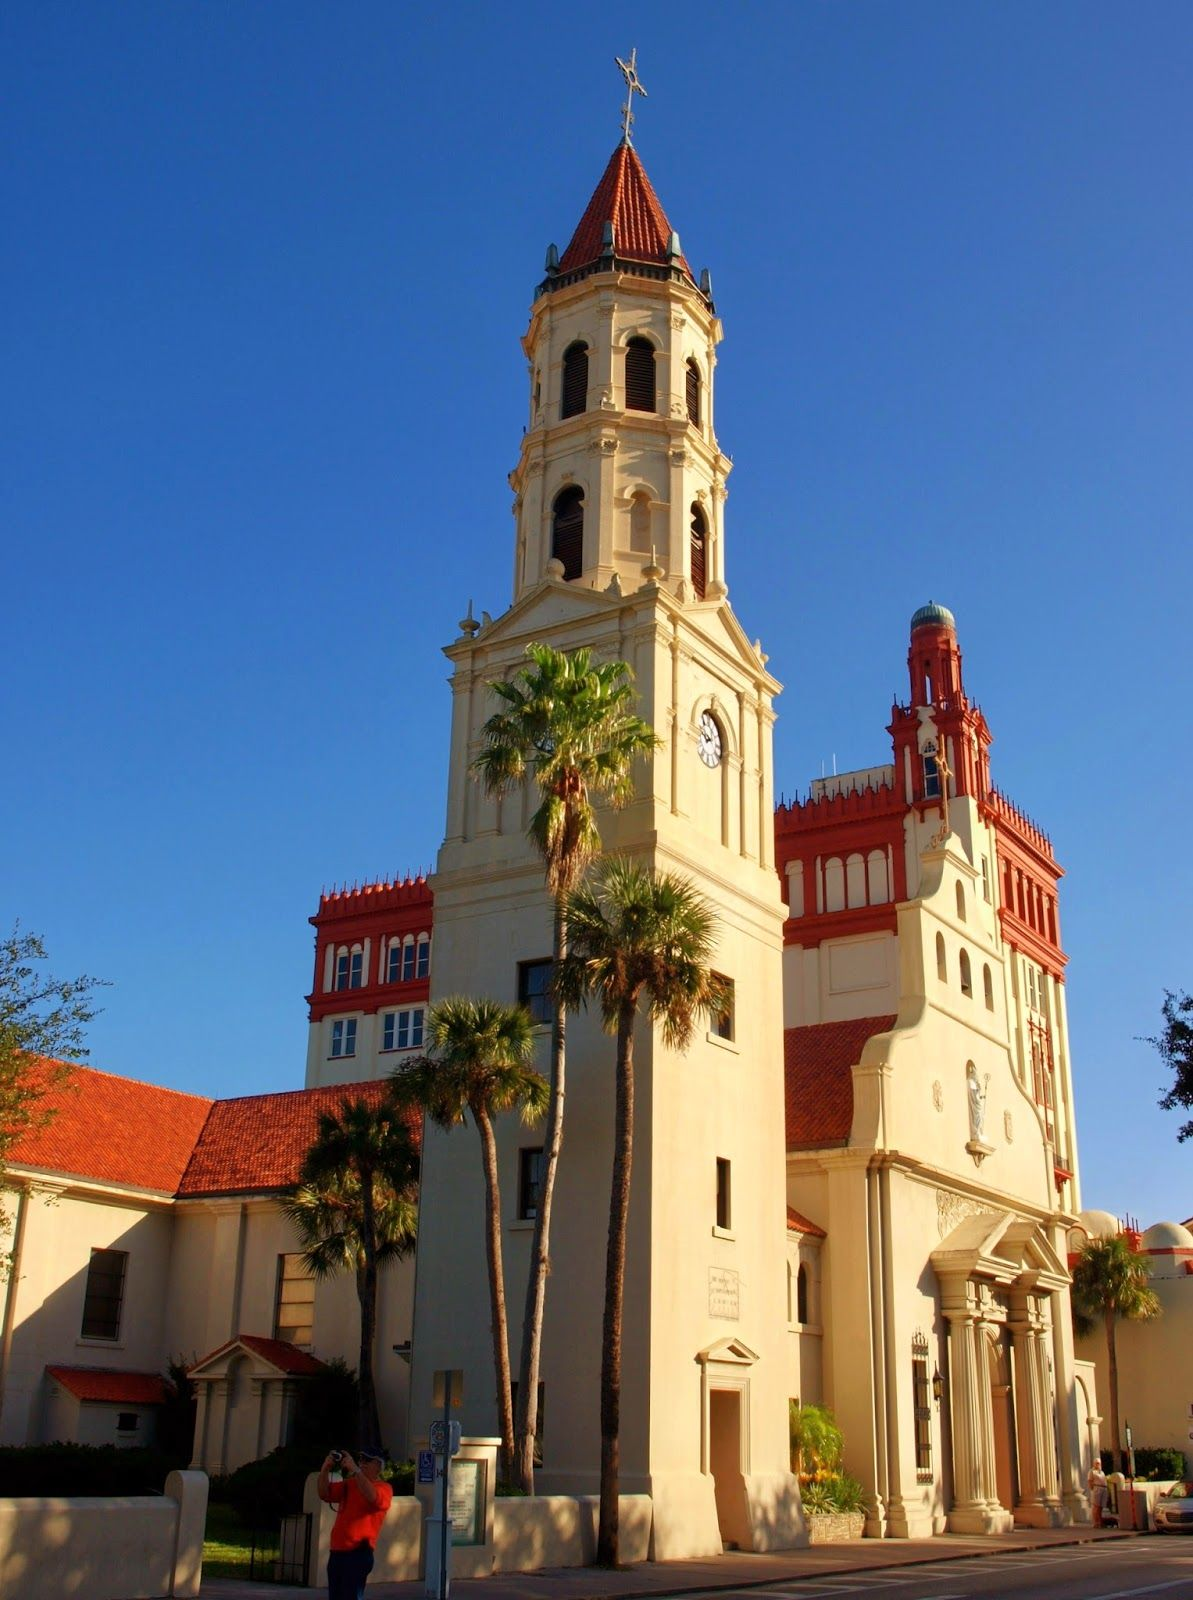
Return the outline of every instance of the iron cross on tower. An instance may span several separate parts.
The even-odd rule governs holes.
[[[634,93],[647,98],[647,92],[640,82],[636,70],[636,46],[631,50],[628,62],[615,58],[616,64],[625,79],[627,87],[627,98],[622,110],[623,143],[628,145],[631,141],[631,126],[634,120],[632,108]]]

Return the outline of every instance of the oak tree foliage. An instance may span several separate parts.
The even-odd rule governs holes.
[[[1193,1110],[1193,994],[1166,991],[1162,1011],[1164,1026],[1162,1033],[1146,1040],[1154,1046],[1173,1075],[1172,1085],[1159,1100],[1160,1108],[1167,1110],[1181,1108]],[[1193,1138],[1193,1117],[1180,1126],[1177,1133],[1178,1142]]]

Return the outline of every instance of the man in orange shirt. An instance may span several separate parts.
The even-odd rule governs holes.
[[[366,1582],[374,1564],[376,1540],[392,1500],[392,1487],[380,1479],[385,1457],[370,1450],[361,1450],[359,1467],[348,1452],[330,1452],[321,1466],[317,1489],[320,1499],[338,1508],[330,1539],[328,1570],[329,1600],[363,1600]],[[332,1482],[330,1475],[335,1468],[343,1475],[340,1482]]]

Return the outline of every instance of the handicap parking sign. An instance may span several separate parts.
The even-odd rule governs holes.
[[[425,1484],[435,1484],[435,1456],[433,1451],[429,1449],[418,1450],[417,1465],[417,1481],[420,1485]]]

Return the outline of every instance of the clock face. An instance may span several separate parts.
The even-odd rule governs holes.
[[[698,744],[698,753],[703,763],[711,769],[718,767],[722,757],[722,738],[720,729],[715,719],[710,712],[706,711],[701,715],[699,723]]]

